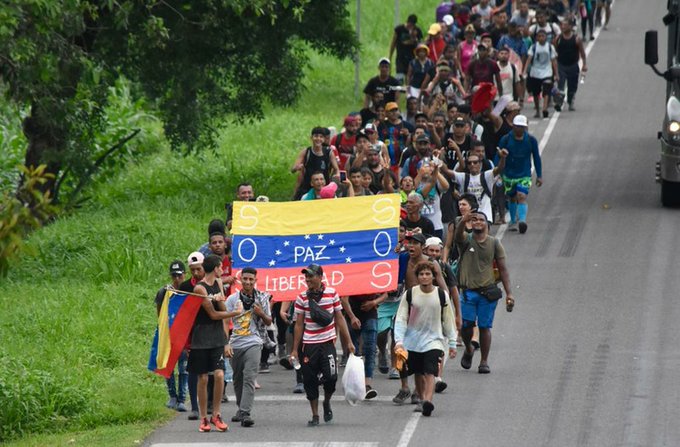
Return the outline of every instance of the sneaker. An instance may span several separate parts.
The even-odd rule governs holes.
[[[548,118],[549,115],[549,111],[547,110],[543,110],[542,114],[543,118]]]
[[[570,111],[574,111],[576,110],[572,100],[568,105],[568,110]]]
[[[372,386],[367,385],[366,388],[367,390],[365,396],[365,400],[369,400],[373,399],[378,396],[378,394],[376,390],[371,387]]]
[[[287,357],[284,357],[279,360],[279,364],[283,367],[288,370],[292,370],[294,368],[290,361]]]
[[[413,411],[414,412],[418,412],[422,413],[423,411],[423,403],[419,401],[416,405]]]
[[[198,411],[194,410],[192,410],[189,414],[187,418],[189,420],[197,420],[199,419],[199,415]]]
[[[378,367],[379,371],[383,374],[387,374],[389,371],[389,367],[386,353],[379,353],[378,362]]]
[[[392,368],[389,373],[388,378],[391,380],[396,380],[400,379],[400,375],[398,370],[396,368]]]
[[[255,423],[253,419],[251,418],[249,414],[245,414],[245,412],[242,416],[241,422],[241,426],[244,427],[252,427]]]
[[[261,374],[266,374],[270,373],[270,371],[269,364],[266,362],[261,362],[259,366],[259,371],[257,371]]]
[[[241,422],[243,418],[243,416],[241,410],[237,410],[236,414],[231,418],[231,421],[234,422]]]
[[[423,416],[427,417],[431,416],[432,413],[434,409],[434,406],[432,402],[428,401],[424,401],[422,404],[422,412]]]
[[[440,377],[439,380],[435,382],[435,393],[441,393],[445,390],[446,390],[448,386],[446,382],[444,382]]]
[[[514,222],[512,222],[507,226],[508,231],[514,231],[512,232],[518,231],[518,224]]]
[[[209,432],[211,431],[211,427],[207,418],[203,418],[199,426],[199,432]]]
[[[560,104],[555,104],[554,109],[555,107],[555,111],[560,112],[561,112],[562,108],[562,105]]]
[[[177,398],[175,397],[170,397],[166,404],[166,407],[171,409],[175,409],[177,406]]]
[[[305,392],[303,383],[297,383],[294,388],[293,391],[294,394],[302,394]]]
[[[177,405],[176,410],[179,412],[186,412],[187,410],[186,406],[184,402],[179,402]]]
[[[411,396],[411,404],[419,404],[423,401],[420,398],[420,396],[414,392]]]
[[[223,432],[227,431],[229,426],[225,423],[223,421],[220,414],[216,414],[218,415],[213,415],[210,420],[210,421],[215,427],[218,431]]]
[[[522,222],[521,220],[518,225],[520,235],[526,233],[528,226],[526,222]]]
[[[400,389],[398,393],[393,399],[392,402],[398,405],[403,405],[410,396],[411,398],[411,393],[409,389],[403,390],[405,389]]]
[[[333,413],[331,408],[330,401],[325,400],[323,401],[324,419],[324,423],[328,423],[332,422],[333,418]]]
[[[312,419],[308,421],[307,425],[310,427],[314,427],[319,426],[319,416],[312,416]]]

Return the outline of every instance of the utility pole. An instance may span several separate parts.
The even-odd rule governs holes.
[[[359,99],[359,86],[360,78],[359,80],[360,64],[360,59],[359,50],[357,50],[354,56],[355,68],[355,78],[354,93],[355,99]],[[361,11],[361,0],[356,0],[356,37],[358,42],[360,42],[360,33]]]

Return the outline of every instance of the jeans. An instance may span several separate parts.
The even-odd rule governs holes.
[[[358,354],[359,350],[359,337],[362,341],[362,355],[364,359],[365,378],[373,378],[375,362],[375,357],[377,338],[377,318],[373,318],[361,322],[361,329],[353,329],[350,324],[350,335],[356,351]]]
[[[187,359],[188,361],[187,351],[183,350],[178,360],[177,366],[179,382],[179,386],[176,390],[175,376],[174,371],[166,381],[168,393],[171,398],[176,398],[178,402],[184,402],[188,386]]]

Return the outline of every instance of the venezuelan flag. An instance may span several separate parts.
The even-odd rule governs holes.
[[[158,324],[152,344],[148,366],[149,370],[164,377],[169,378],[172,373],[180,355],[185,346],[197,313],[202,303],[202,298],[167,290],[159,314]]]
[[[398,227],[400,215],[400,196],[395,194],[349,198],[291,202],[234,202],[234,208],[232,256],[236,273],[246,266],[258,269],[258,289],[271,293],[275,300],[292,300],[307,287],[301,269],[313,262],[324,268],[324,282],[337,290],[340,295],[351,295],[387,292],[397,288],[398,257],[395,250],[398,240]]]

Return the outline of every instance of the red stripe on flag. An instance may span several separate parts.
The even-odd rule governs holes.
[[[324,283],[328,286],[335,288],[339,296],[389,292],[397,289],[398,273],[398,259],[384,261],[323,265],[324,275]],[[257,289],[271,293],[274,301],[294,301],[298,295],[307,289],[304,276],[301,272],[302,266],[293,268],[259,268],[257,276]],[[240,277],[240,270],[234,270],[235,276]],[[237,287],[241,284],[237,282]]]

